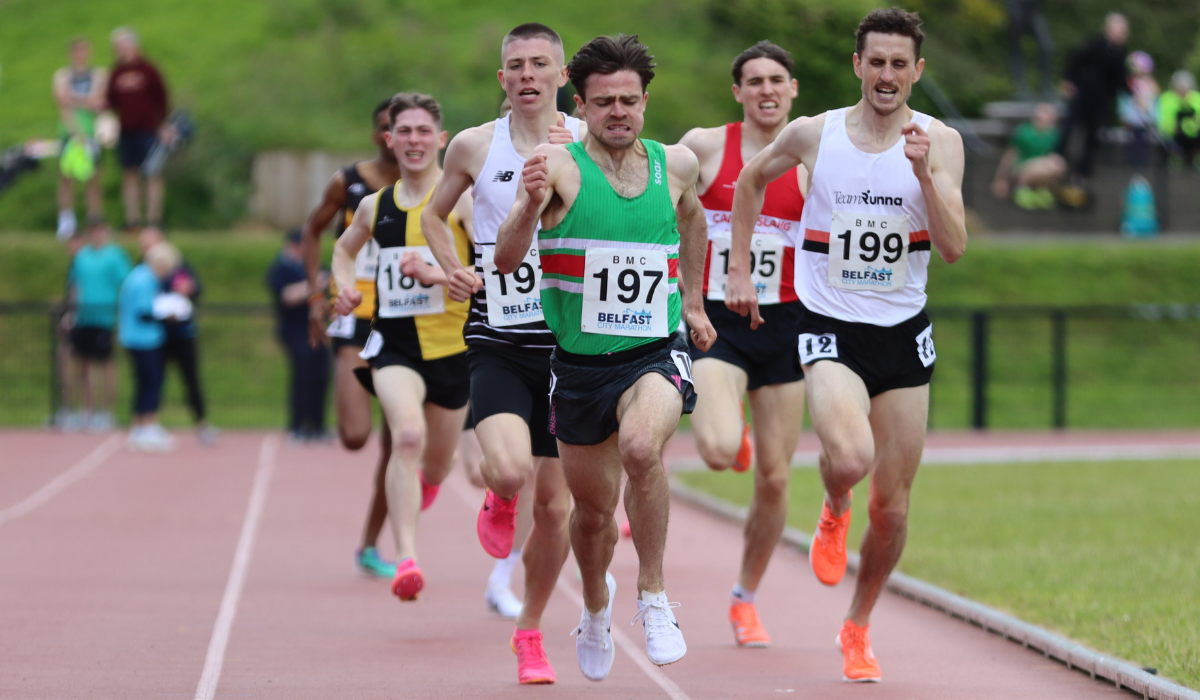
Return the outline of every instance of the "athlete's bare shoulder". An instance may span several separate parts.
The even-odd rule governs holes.
[[[481,125],[463,130],[454,136],[447,148],[444,163],[444,169],[447,174],[456,174],[463,173],[474,179],[485,163],[495,129],[495,122],[488,122]]]
[[[928,131],[931,146],[929,155],[931,167],[938,170],[945,170],[961,182],[965,162],[963,141],[960,133],[940,120],[934,119],[930,124]]]
[[[708,128],[703,127],[693,128],[683,136],[679,144],[687,147],[695,154],[701,162],[706,162],[711,159],[718,158],[723,154],[726,131],[725,126]]]
[[[699,171],[699,160],[696,154],[688,147],[682,144],[668,145],[664,146],[667,163],[668,172],[670,176],[694,183]]]

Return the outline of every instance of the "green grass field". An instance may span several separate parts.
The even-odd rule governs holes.
[[[1050,629],[1096,649],[1158,670],[1161,674],[1193,688],[1200,688],[1200,545],[1195,537],[1200,509],[1200,461],[1165,461],[1157,462],[1063,463],[972,466],[929,466],[921,470],[913,491],[908,544],[899,570]],[[812,533],[824,493],[816,469],[794,469],[790,489],[789,525]],[[739,505],[747,505],[752,495],[752,476],[723,472],[677,472],[674,478]],[[866,524],[866,489],[861,484],[856,494],[849,544],[856,550]]]

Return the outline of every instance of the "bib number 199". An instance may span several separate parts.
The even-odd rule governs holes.
[[[828,281],[831,287],[859,291],[892,292],[905,287],[908,257],[909,222],[907,216],[868,214],[838,211],[833,216],[829,250]]]
[[[641,337],[666,337],[669,333],[667,326],[669,288],[667,252],[605,248],[601,249],[592,248],[586,252],[581,321],[581,330],[589,333]]]

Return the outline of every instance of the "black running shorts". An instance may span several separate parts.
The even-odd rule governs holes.
[[[871,397],[895,389],[924,386],[932,377],[936,355],[931,335],[932,327],[925,310],[895,326],[889,327],[843,321],[804,310],[799,325],[799,353],[802,364],[809,365],[824,360],[838,362],[848,367],[862,379]]]
[[[678,332],[668,338],[621,352],[604,355],[579,355],[557,348],[551,356],[550,432],[564,443],[574,445],[597,445],[619,430],[617,409],[621,396],[643,375],[654,372],[661,375],[676,386],[683,398],[683,414],[690,414],[694,409],[696,401],[687,342],[682,332]]]
[[[750,326],[750,319],[730,310],[723,301],[704,300],[705,311],[717,334],[717,339],[708,351],[701,351],[689,337],[689,350],[692,361],[708,358],[720,360],[742,369],[748,376],[747,390],[753,391],[764,386],[783,384],[800,381],[804,378],[796,348],[797,325],[803,309],[799,302],[793,302],[760,306],[760,314],[766,322],[753,331]]]
[[[478,425],[490,416],[505,413],[517,414],[528,424],[532,456],[558,458],[557,442],[548,430],[549,421],[550,361],[545,351],[503,347],[498,345],[481,343],[469,347],[467,354],[470,370],[470,398],[474,423]]]
[[[113,330],[95,327],[77,326],[70,329],[69,338],[74,354],[79,357],[91,360],[106,361],[112,357],[113,347]]]
[[[335,356],[342,347],[349,346],[360,349],[364,348],[371,331],[371,320],[367,319],[363,319],[355,317],[353,337],[345,338],[334,336],[330,336],[330,345]]]
[[[443,358],[428,360],[414,358],[402,347],[389,341],[381,334],[382,344],[374,354],[367,359],[370,369],[377,370],[392,366],[405,366],[418,373],[424,382],[426,390],[425,403],[430,403],[451,410],[461,409],[468,404],[470,386],[466,354],[462,353]],[[375,394],[373,378],[369,368],[355,368],[355,375],[371,394]],[[369,340],[364,351],[375,349]]]

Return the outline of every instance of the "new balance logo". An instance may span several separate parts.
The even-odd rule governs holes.
[[[379,219],[377,223],[382,224],[392,223],[394,220],[389,216],[385,215]]]
[[[514,175],[514,171],[498,171],[494,177],[492,182],[510,182]]]

